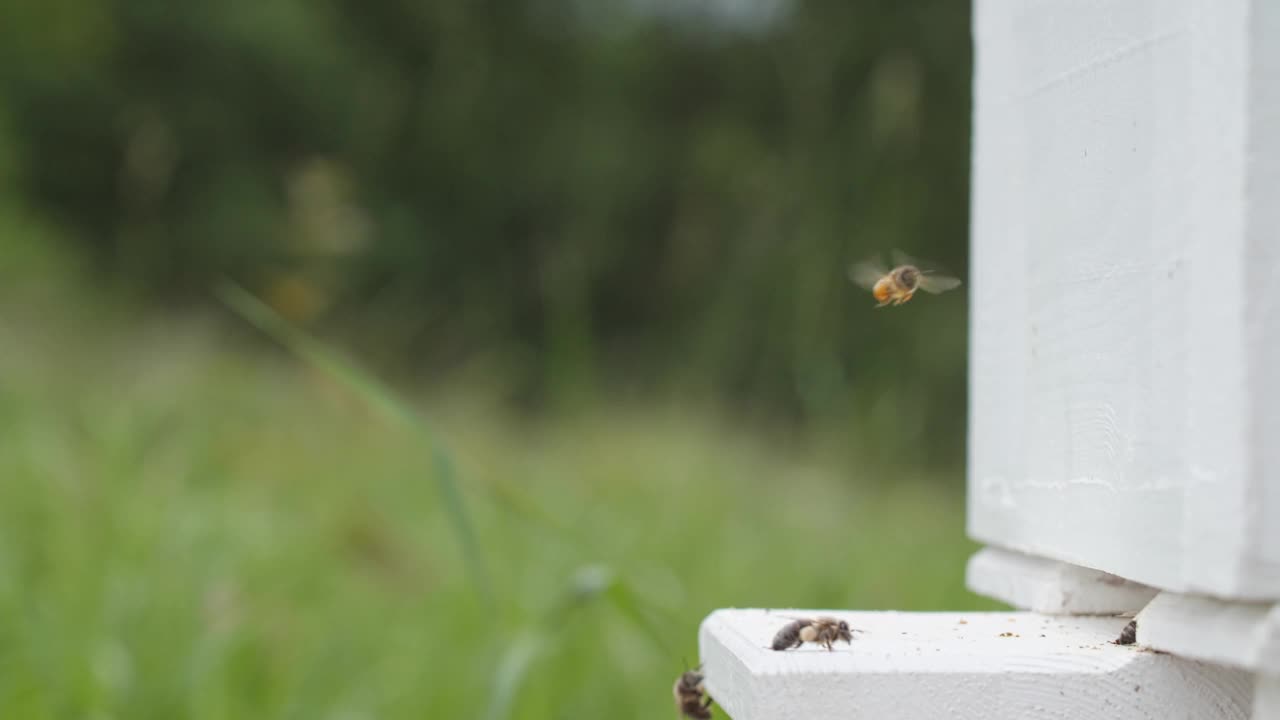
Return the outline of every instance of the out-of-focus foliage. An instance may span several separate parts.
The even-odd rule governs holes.
[[[467,388],[447,388],[419,398],[447,443],[494,588],[488,603],[470,580],[475,575],[421,436],[375,406],[382,401],[327,374],[304,374],[292,360],[245,352],[187,313],[145,323],[106,304],[26,303],[0,282],[0,456],[0,717],[28,720],[75,718],[433,719],[676,718],[669,690],[685,662],[697,663],[697,623],[716,607],[799,607],[919,610],[992,608],[963,589],[964,560],[977,546],[963,539],[962,496],[926,477],[877,487],[871,466],[849,470],[838,447],[745,431],[681,406],[611,404],[534,420],[494,413]]]
[[[959,0],[232,0],[0,0],[0,707],[15,717],[498,717],[673,717],[669,684],[693,656],[697,622],[718,606],[950,609],[990,607],[963,591],[963,522],[956,464],[963,445],[966,295],[957,292],[882,311],[844,276],[847,264],[896,247],[965,275],[969,47],[968,4]],[[288,360],[226,340],[248,319],[298,356]],[[228,276],[268,303],[229,290],[222,295],[244,318],[225,313],[210,291]]]
[[[961,292],[873,313],[868,296],[847,283],[845,266],[871,252],[900,248],[964,274],[966,249],[969,61],[968,3],[951,0],[684,3],[704,13],[671,11],[682,4],[627,1],[224,0],[186,4],[154,0],[8,0],[0,27],[0,172],[18,204],[48,221],[92,259],[103,283],[146,297],[207,301],[213,280],[225,274],[249,284],[293,320],[349,331],[386,364],[394,357],[413,370],[477,372],[503,384],[512,400],[574,399],[598,391],[708,388],[718,396],[850,430],[865,448],[952,463],[963,446],[965,302]],[[745,24],[713,8],[772,7]]]

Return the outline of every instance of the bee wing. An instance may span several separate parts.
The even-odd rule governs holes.
[[[877,259],[852,264],[848,270],[849,279],[863,289],[872,290],[878,281],[888,274],[888,269]]]
[[[920,275],[919,285],[920,289],[933,294],[937,294],[943,292],[954,289],[960,285],[961,281],[957,278],[951,276],[945,275],[926,273]]]
[[[810,624],[814,622],[813,618],[795,616],[784,614],[779,613],[778,616],[784,618],[791,620],[800,621]]]
[[[929,293],[936,294],[954,289],[960,285],[961,281],[947,272],[937,269],[937,264],[919,260],[895,248],[892,252],[893,259],[896,267],[907,265],[913,266],[920,270],[919,288]]]
[[[904,265],[908,265],[923,269],[930,263],[924,263],[910,255],[898,249],[891,250],[891,257],[895,267],[899,267]]]

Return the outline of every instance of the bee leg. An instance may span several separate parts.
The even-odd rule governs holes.
[[[710,707],[713,701],[710,695],[706,695],[703,702],[702,706],[704,709]]]

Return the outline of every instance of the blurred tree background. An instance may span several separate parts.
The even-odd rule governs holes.
[[[30,671],[0,690],[22,717],[178,717],[360,717],[369,693],[418,699],[397,709],[529,717],[646,716],[669,709],[669,687],[650,684],[682,669],[668,651],[615,657],[609,678],[593,659],[598,628],[551,650],[540,609],[600,592],[659,645],[691,642],[698,619],[720,605],[974,606],[961,584],[967,301],[962,291],[883,311],[845,276],[848,264],[898,248],[964,277],[967,269],[970,50],[969,3],[952,0],[227,0],[181,3],[152,0],[0,0],[0,419],[12,466],[0,505],[0,612],[28,623],[0,619],[0,667]],[[286,319],[392,379],[405,398],[431,397],[436,427],[455,453],[476,532],[500,593],[492,623],[480,612],[445,521],[455,511],[397,479],[414,447],[364,434],[365,414],[339,422],[305,379],[253,345],[211,291],[223,277],[241,283]],[[164,642],[199,607],[245,604],[241,644],[209,645],[192,629],[185,650]],[[215,527],[194,553],[219,569],[213,586],[180,552],[164,579],[137,558]],[[111,631],[65,641],[61,660],[88,668],[65,677],[55,649],[22,654],[70,616]],[[116,561],[166,604],[133,625],[111,569]],[[438,641],[477,649],[434,689],[413,689]],[[811,549],[833,544],[883,572],[831,577]],[[67,490],[52,456],[101,470],[106,495]],[[275,647],[292,608],[318,603],[291,621],[331,637],[288,652]],[[348,578],[346,562],[389,578],[385,597]],[[149,479],[157,446],[185,484]],[[422,645],[384,637],[383,618],[396,618]],[[341,657],[376,658],[373,687]],[[307,478],[306,498],[268,483],[260,478]],[[168,509],[151,525],[139,503],[158,496]],[[654,631],[646,617],[665,602],[673,622]],[[755,538],[760,522],[774,523],[787,538]],[[288,527],[266,541],[263,517]],[[796,490],[831,506],[806,509]],[[539,676],[538,655],[559,658]],[[852,518],[834,511],[862,500]]]
[[[512,0],[481,2],[290,0],[173,5],[145,0],[59,0],[51,4],[12,3],[0,28],[6,135],[12,154],[11,191],[90,257],[102,284],[150,297],[205,303],[212,279],[226,274],[246,282],[294,320],[352,332],[383,367],[437,374],[480,366],[520,404],[588,400],[607,388],[696,392],[800,420],[852,422],[868,450],[923,452],[930,461],[954,464],[962,451],[965,306],[960,295],[877,316],[843,274],[848,263],[897,247],[963,274],[966,259],[969,55],[968,4],[946,0],[792,3],[781,0]]]

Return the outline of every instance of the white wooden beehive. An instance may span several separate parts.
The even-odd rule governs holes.
[[[1280,155],[1280,0],[976,0],[973,21],[975,48],[968,525],[970,535],[988,546],[969,563],[969,588],[1030,612],[956,615],[843,612],[870,633],[835,651],[775,653],[763,647],[778,621],[768,610],[720,610],[703,622],[700,639],[709,690],[733,718],[1268,718],[1280,718]],[[1121,647],[1104,642],[1128,621],[1125,614],[1138,616],[1138,646]],[[1046,629],[1003,636],[993,630],[1006,625]]]

